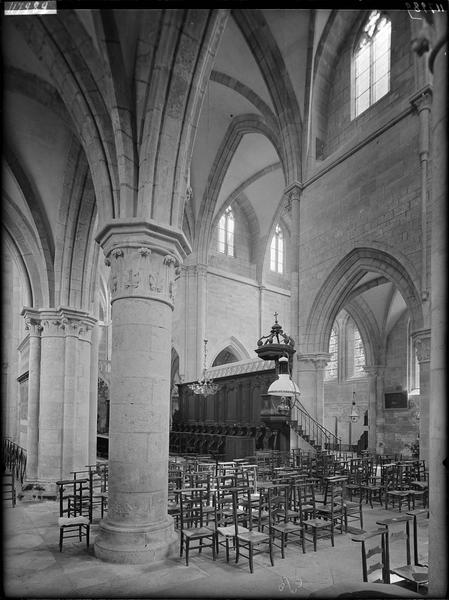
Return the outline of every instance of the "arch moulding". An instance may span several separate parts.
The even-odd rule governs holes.
[[[309,353],[326,351],[332,325],[338,313],[348,302],[352,290],[368,271],[376,272],[383,275],[395,285],[401,294],[410,312],[412,331],[423,329],[423,319],[422,306],[418,291],[408,270],[394,257],[385,251],[373,248],[362,247],[354,249],[335,266],[318,292],[313,303],[306,325],[304,341],[304,352]]]

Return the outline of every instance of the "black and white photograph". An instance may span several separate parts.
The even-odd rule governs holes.
[[[448,598],[447,311],[447,171],[447,2],[299,1],[286,8],[258,8],[246,0],[220,3],[217,8],[191,8],[179,1],[40,0],[4,2],[0,8],[2,55],[2,338],[1,435],[2,499],[2,597],[23,599],[404,598]]]

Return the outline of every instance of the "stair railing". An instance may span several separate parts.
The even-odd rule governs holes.
[[[16,479],[20,480],[20,483],[23,483],[26,471],[27,453],[25,449],[19,446],[7,438],[2,438],[1,455],[1,464],[2,472],[8,471],[10,472],[14,472]]]
[[[297,401],[292,409],[295,410],[295,418],[290,421],[290,425],[296,432],[300,436],[317,449],[318,448],[330,450],[341,451],[341,439],[312,417],[302,405]]]

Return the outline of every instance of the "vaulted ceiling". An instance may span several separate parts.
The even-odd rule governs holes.
[[[327,32],[332,10],[274,9],[236,10],[228,16],[206,87],[194,139],[190,173],[191,200],[189,210],[197,233],[206,215],[211,222],[230,203],[245,197],[257,219],[259,237],[267,239],[285,202],[284,189],[295,181],[301,182],[308,144],[307,139],[313,107],[310,103],[315,53]],[[67,196],[73,194],[76,177],[75,163],[80,161],[80,142],[68,110],[57,91],[52,73],[31,48],[21,27],[17,27],[17,17],[5,17],[2,28],[4,72],[4,164],[3,193],[10,210],[10,218],[30,230],[37,246],[51,263],[55,247],[67,230],[62,228],[68,203]],[[390,282],[374,273],[367,273],[354,295],[368,306],[380,329],[387,332],[405,309],[405,304]],[[134,89],[138,38],[142,36],[143,12],[150,37],[152,11],[108,10],[118,33],[124,76],[123,85]],[[85,34],[90,38],[99,61],[105,60],[103,43],[92,10],[76,10],[74,14]],[[87,190],[79,183],[78,201],[70,196],[70,202],[79,202]],[[12,227],[6,229],[13,239],[16,235]],[[185,18],[195,16],[190,10]]]

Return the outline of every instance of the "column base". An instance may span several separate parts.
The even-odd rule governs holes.
[[[94,541],[94,552],[96,557],[107,562],[126,564],[146,564],[156,562],[176,555],[179,550],[179,541],[178,536],[174,529],[173,519],[168,516],[166,522],[154,524],[119,524],[103,520],[100,524],[100,532]]]

